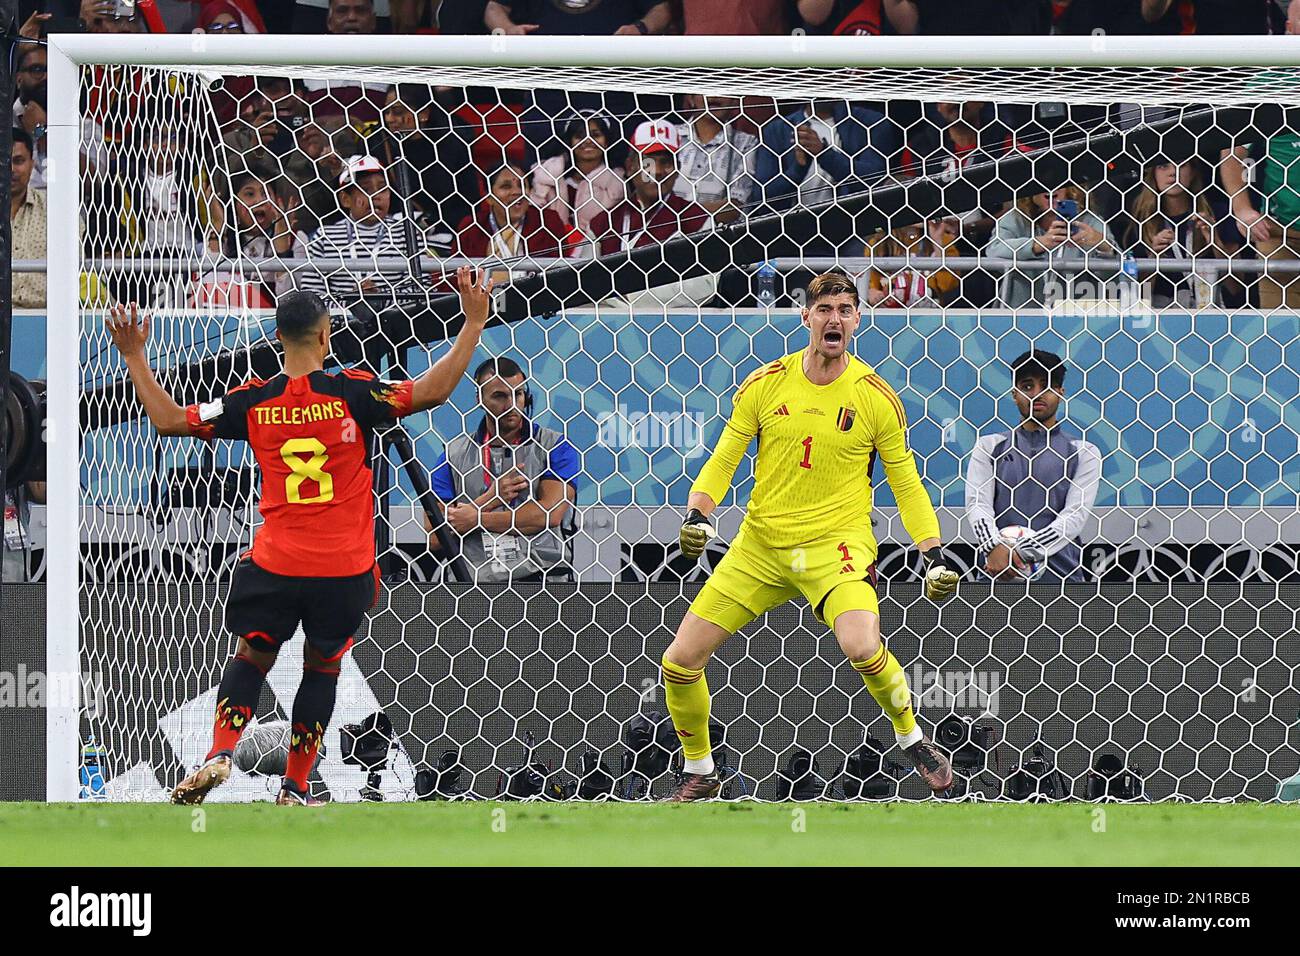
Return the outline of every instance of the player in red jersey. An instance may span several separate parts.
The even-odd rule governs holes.
[[[473,268],[460,268],[456,274],[465,322],[451,350],[415,381],[385,382],[362,370],[322,371],[330,350],[330,322],[326,305],[313,293],[293,292],[281,297],[276,310],[277,336],[284,350],[283,371],[269,380],[251,379],[212,402],[182,407],[158,384],[146,356],[149,316],[140,317],[136,305],[114,307],[108,321],[111,338],[123,357],[144,410],[160,435],[249,441],[262,474],[260,509],[264,522],[234,573],[226,603],[226,627],[239,637],[236,652],[226,666],[218,689],[212,746],[203,765],[175,788],[171,801],[195,805],[229,777],[234,747],[253,714],[265,679],[281,647],[301,624],[305,633],[304,673],[293,704],[289,752],[279,804],[309,804],[306,781],[333,711],[340,664],[368,610],[377,599],[379,582],[375,555],[370,437],[373,429],[396,418],[435,407],[446,400],[465,373],[488,317],[492,281]]]

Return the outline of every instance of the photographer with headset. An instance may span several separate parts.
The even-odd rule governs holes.
[[[479,583],[541,581],[559,574],[572,579],[573,571],[566,559],[567,540],[576,532],[575,484],[581,465],[578,452],[559,432],[538,425],[532,420],[533,398],[521,366],[509,358],[497,358],[484,361],[473,374],[484,415],[474,432],[462,434],[448,442],[431,476],[432,489],[442,505],[447,525],[460,538],[462,555]],[[430,535],[431,549],[438,551],[437,537]]]

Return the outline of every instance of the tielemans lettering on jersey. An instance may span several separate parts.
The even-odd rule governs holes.
[[[939,536],[938,521],[906,440],[906,419],[902,403],[891,387],[869,366],[850,355],[848,367],[829,385],[815,385],[804,374],[802,350],[760,368],[744,380],[733,397],[733,411],[714,451],[691,487],[720,504],[750,441],[759,436],[753,488],[743,526],[770,547],[790,547],[849,529],[870,532],[873,466],[877,458],[882,462],[908,534],[916,541]]]
[[[344,577],[366,572],[374,563],[374,517],[370,441],[373,427],[411,412],[412,382],[387,383],[362,370],[345,370],[339,373],[314,372],[292,379],[282,374],[267,380],[252,379],[212,402],[189,406],[186,411],[191,434],[204,439],[248,440],[263,474],[259,509],[265,521],[255,534],[251,560],[264,569],[280,575],[304,577]]]

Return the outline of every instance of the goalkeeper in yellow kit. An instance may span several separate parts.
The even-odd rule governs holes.
[[[955,593],[958,577],[941,549],[938,520],[906,441],[906,424],[902,402],[873,369],[848,353],[848,345],[860,321],[856,287],[848,277],[830,272],[811,281],[802,320],[809,331],[809,347],[757,369],[736,389],[732,414],[713,453],[693,484],[680,537],[683,554],[696,558],[714,533],[708,518],[729,489],[735,470],[754,436],[760,436],[753,489],[743,524],[726,554],[688,610],[662,660],[667,705],[684,752],[683,780],[670,799],[683,802],[714,797],[721,790],[708,735],[710,699],[704,672],[708,659],[727,637],[766,611],[802,593],[819,619],[832,628],[840,646],[894,726],[897,741],[931,789],[942,793],[953,783],[950,763],[917,726],[905,674],[881,640],[875,577],[877,546],[871,528],[873,466],[879,458],[896,498],[904,526],[926,559],[926,596],[939,602]]]

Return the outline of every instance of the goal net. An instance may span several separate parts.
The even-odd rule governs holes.
[[[460,475],[519,463],[477,443],[487,399],[468,378],[445,405],[378,438],[374,495],[384,592],[347,659],[314,788],[338,800],[497,795],[645,799],[670,786],[675,752],[657,665],[682,614],[737,530],[752,480],[747,459],[719,513],[719,536],[697,563],[675,544],[687,493],[749,372],[808,344],[800,313],[809,279],[834,268],[856,279],[864,315],[852,349],[899,392],[916,458],[964,577],[956,599],[938,608],[920,596],[919,563],[879,468],[873,478],[883,632],[908,676],[923,727],[954,755],[960,796],[988,799],[1271,799],[1299,762],[1296,619],[1300,488],[1297,405],[1300,185],[1294,173],[1299,45],[1258,37],[1251,47],[1170,39],[949,40],[402,38],[52,38],[51,122],[49,662],[83,674],[79,706],[50,712],[48,796],[159,800],[208,750],[219,673],[234,646],[221,618],[228,575],[258,526],[255,464],[245,444],[159,438],[147,424],[103,327],[108,305],[135,300],[153,316],[150,357],[178,402],[201,402],[279,368],[272,310],[286,289],[311,288],[331,304],[336,361],[394,378],[423,371],[459,329],[454,267],[472,261],[498,278],[494,317],[474,361],[509,358],[527,378],[527,420],[564,502],[550,524],[494,534],[456,528],[442,507],[477,493]],[[730,798],[922,799],[929,791],[900,765],[889,726],[823,626],[794,602],[746,626],[708,665],[719,760]],[[301,641],[290,642],[269,676],[237,775],[213,799],[251,800],[277,791],[276,751],[301,670]],[[1030,348],[1060,356],[1065,381],[1047,376],[1060,426],[1039,430],[1060,459],[1053,479],[1015,442],[1038,409],[1011,364]],[[1029,525],[1032,543],[995,579],[988,554],[1005,525]],[[980,455],[997,480],[976,481]]]

